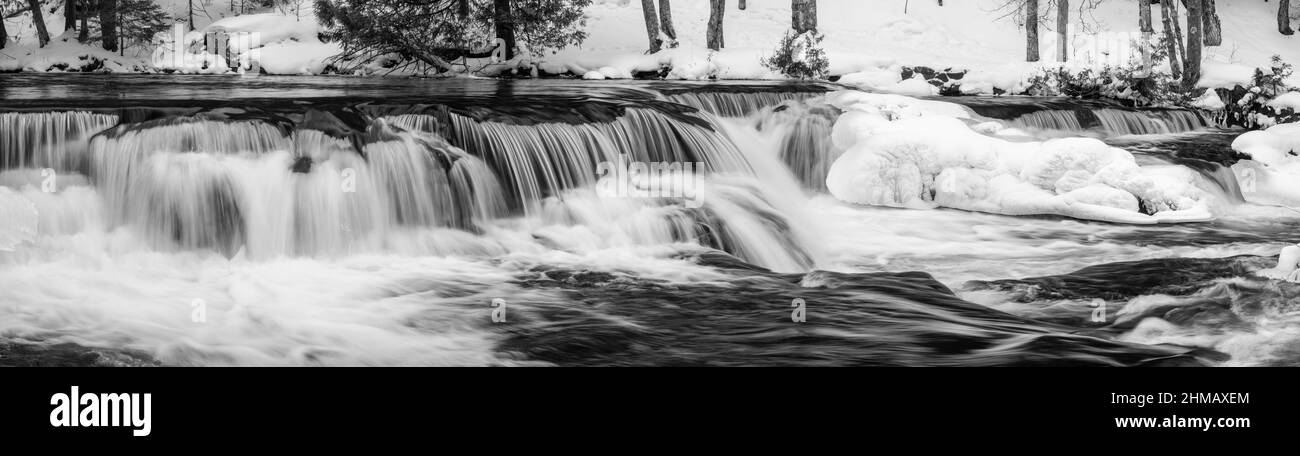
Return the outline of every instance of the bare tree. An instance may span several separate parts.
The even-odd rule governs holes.
[[[1059,63],[1068,61],[1068,48],[1069,40],[1068,36],[1069,18],[1069,0],[1055,0],[1057,7],[1056,25],[1058,38],[1057,49]]]
[[[1189,90],[1194,87],[1199,80],[1200,76],[1201,53],[1203,38],[1202,34],[1203,24],[1203,0],[1184,0],[1187,13],[1187,22],[1188,26],[1187,35],[1186,56],[1184,62],[1183,86]]]
[[[649,40],[649,46],[648,53],[656,53],[660,51],[661,47],[661,41],[659,37],[660,32],[659,27],[654,0],[641,0],[647,35]]]
[[[32,15],[32,19],[37,31],[39,46],[44,47],[49,43],[50,39],[45,23],[39,0],[28,0],[29,7]]]
[[[1173,4],[1173,0],[1161,0],[1162,21],[1165,37],[1166,48],[1172,76],[1176,79],[1181,78],[1181,58],[1178,52],[1178,47],[1180,47],[1181,33],[1176,33],[1177,21],[1177,12]]]
[[[1024,17],[1025,23],[1027,40],[1026,57],[1026,62],[1038,62],[1040,59],[1039,34],[1038,28],[1039,20],[1039,14],[1038,10],[1039,0],[1026,0]]]
[[[802,33],[810,31],[816,31],[817,27],[817,9],[816,0],[792,0],[792,26],[796,33]]]
[[[1291,26],[1290,21],[1290,0],[1279,0],[1279,5],[1277,17],[1279,32],[1284,35],[1293,35],[1294,31]]]
[[[716,51],[724,47],[723,20],[725,9],[725,0],[710,0],[710,16],[708,20],[707,35],[707,44],[708,48]]]
[[[659,11],[660,25],[664,36],[672,40],[670,43],[670,47],[677,47],[677,36],[674,29],[671,13],[671,0],[659,0]]]
[[[1203,24],[1204,46],[1218,46],[1222,44],[1221,22],[1217,12],[1215,0],[1203,0]]]

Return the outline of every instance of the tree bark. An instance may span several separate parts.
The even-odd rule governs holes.
[[[87,42],[89,39],[89,28],[88,23],[89,9],[88,5],[83,4],[86,8],[79,17],[80,25],[78,36],[78,42],[83,43]]]
[[[1277,19],[1279,32],[1284,35],[1293,35],[1294,31],[1291,26],[1289,13],[1290,9],[1290,0],[1279,0],[1279,6]]]
[[[28,0],[33,21],[36,28],[40,47],[44,47],[49,43],[50,39],[48,31],[45,24],[43,14],[39,0]]]
[[[4,24],[4,15],[3,6],[4,5],[0,4],[0,49],[3,49],[7,45],[8,37],[7,31]]]
[[[1204,39],[1203,42],[1205,46],[1218,46],[1222,44],[1221,22],[1216,10],[1215,0],[1203,0],[1202,5],[1203,27],[1202,31]]]
[[[77,17],[76,12],[77,4],[77,0],[65,0],[64,4],[65,24],[64,22],[65,30],[64,28],[65,33],[75,29]]]
[[[671,13],[671,0],[659,0],[659,12],[660,24],[663,34],[673,41],[670,43],[670,47],[676,47],[677,36],[674,29]]]
[[[1037,62],[1040,60],[1039,37],[1038,23],[1039,19],[1038,8],[1038,4],[1039,0],[1026,0],[1025,22],[1027,41],[1027,47],[1026,62]]]
[[[1184,63],[1183,86],[1188,89],[1195,87],[1200,77],[1201,52],[1204,38],[1202,33],[1204,25],[1203,8],[1203,0],[1184,0],[1187,10],[1187,21],[1188,25],[1187,36],[1187,54]]]
[[[1176,35],[1172,23],[1176,21],[1176,11],[1171,11],[1172,7],[1172,0],[1161,0],[1162,23],[1164,29],[1166,48],[1172,77],[1176,79],[1181,78],[1181,59],[1177,51],[1177,42],[1182,38]]]
[[[1173,39],[1175,42],[1178,53],[1178,57],[1185,67],[1187,58],[1185,44],[1183,39],[1184,37],[1181,25],[1181,21],[1178,8],[1178,3],[1174,0],[1161,0],[1168,3],[1170,7],[1171,21],[1173,29]],[[1184,2],[1187,0],[1179,0]]]
[[[660,51],[662,43],[659,37],[659,27],[654,0],[641,0],[646,27],[646,31],[649,41],[649,46],[648,53],[652,54]]]
[[[1056,0],[1058,8],[1057,11],[1057,30],[1058,40],[1057,46],[1058,62],[1064,62],[1068,61],[1069,33],[1068,34],[1069,20],[1069,0]]]
[[[1151,4],[1150,0],[1138,0],[1139,8],[1139,19],[1140,31],[1145,34],[1154,33],[1151,11]]]
[[[504,42],[505,48],[503,54],[505,60],[510,60],[514,58],[515,53],[516,41],[515,32],[510,0],[494,0],[494,26],[496,33],[496,37]]]
[[[1150,75],[1152,59],[1152,38],[1154,34],[1154,30],[1151,9],[1151,0],[1138,0],[1139,12],[1139,22],[1141,37],[1139,48],[1140,55],[1141,55],[1142,77],[1147,77]]]
[[[817,30],[817,15],[816,0],[792,0],[792,26],[797,33],[801,34],[805,32]]]
[[[458,0],[458,6],[457,13],[460,19],[465,19],[469,16],[470,10],[469,0]]]
[[[707,34],[707,45],[710,50],[719,50],[724,47],[723,28],[723,20],[725,9],[725,0],[710,0],[710,16],[708,21]]]
[[[101,40],[103,48],[109,51],[116,51],[118,46],[117,39],[117,0],[100,0],[99,8],[99,12],[101,32]]]

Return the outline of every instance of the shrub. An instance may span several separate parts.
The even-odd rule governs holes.
[[[829,63],[824,50],[819,46],[825,36],[815,32],[806,32],[798,35],[791,29],[785,35],[772,56],[762,61],[764,66],[787,76],[802,79],[825,79],[828,74]]]

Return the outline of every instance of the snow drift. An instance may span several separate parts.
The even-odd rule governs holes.
[[[1017,130],[1005,128],[998,122],[982,121],[961,106],[950,103],[912,99],[904,96],[845,91],[827,95],[828,102],[845,111],[834,125],[833,142],[846,152],[832,165],[825,182],[831,194],[843,201],[859,204],[924,209],[942,207],[1010,215],[1055,215],[1112,222],[1144,224],[1209,220],[1225,201],[1208,189],[1211,185],[1194,170],[1180,166],[1139,166],[1131,153],[1090,138],[1062,138],[1042,142],[1026,140]]]

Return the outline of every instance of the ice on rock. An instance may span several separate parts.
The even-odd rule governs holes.
[[[979,122],[968,110],[952,104],[892,95],[851,92],[831,94],[828,101],[845,111],[833,126],[832,141],[845,152],[832,166],[825,181],[830,193],[842,201],[859,204],[922,209],[940,207],[1013,215],[1051,214],[1083,219],[1142,224],[1209,220],[1222,202],[1200,185],[1206,180],[1185,166],[1140,167],[1131,153],[1091,138],[1061,138],[1041,142],[1003,139],[997,122]]]
[[[1242,160],[1232,166],[1242,190],[1243,195],[1250,201],[1269,204],[1300,205],[1300,189],[1293,184],[1300,177],[1300,124],[1290,123],[1276,125],[1264,130],[1246,132],[1235,139],[1231,145],[1234,150],[1250,156],[1251,160]]]

